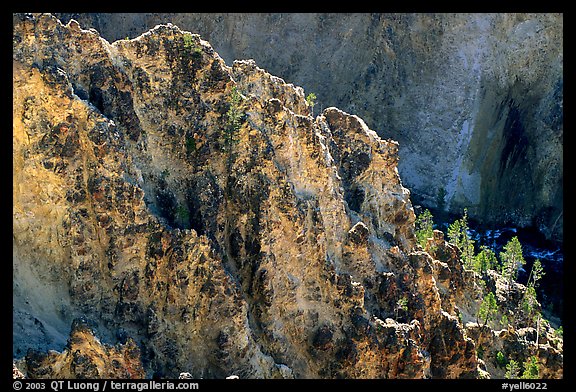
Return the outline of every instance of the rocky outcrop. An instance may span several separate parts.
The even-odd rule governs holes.
[[[75,319],[72,328],[66,349],[61,353],[51,351],[46,354],[30,349],[25,358],[28,378],[72,379],[86,379],[110,378],[117,379],[137,379],[144,378],[145,374],[141,361],[139,349],[131,338],[127,338],[126,342],[115,347],[102,344],[94,334],[87,321],[82,319]]]
[[[465,333],[474,343],[478,355],[479,373],[486,372],[490,378],[505,378],[505,366],[511,359],[522,365],[532,356],[536,356],[539,369],[539,377],[545,379],[563,377],[563,341],[545,319],[536,322],[530,322],[522,315],[522,300],[526,289],[524,285],[516,283],[510,285],[500,274],[493,270],[489,270],[484,277],[480,277],[476,272],[464,269],[460,260],[460,250],[455,246],[445,241],[442,231],[434,230],[433,237],[429,239],[426,249],[433,258],[433,274],[437,282],[443,309],[459,319],[465,327]],[[491,327],[477,317],[482,298],[490,292],[495,293],[498,309]],[[503,315],[509,321],[501,323]],[[498,359],[499,352],[503,359]],[[513,328],[515,324],[520,328]]]
[[[466,207],[470,217],[484,223],[536,227],[549,237],[563,239],[563,15],[546,13],[532,14],[517,13],[443,14],[296,13],[188,14],[139,13],[135,14],[59,14],[65,21],[72,17],[98,30],[110,41],[136,36],[158,24],[169,22],[207,38],[229,65],[236,59],[254,58],[265,69],[315,93],[320,107],[335,106],[359,115],[382,136],[399,141],[399,170],[406,186],[412,190],[415,201],[429,207],[439,207],[460,215]],[[445,202],[438,205],[443,190]]]
[[[16,365],[16,364],[13,363],[13,379],[24,379],[25,377],[24,375]]]
[[[237,61],[229,68],[207,42],[172,25],[162,25],[134,39],[107,43],[96,31],[84,30],[74,20],[65,25],[50,14],[18,14],[14,16],[13,87],[13,178],[14,354],[26,353],[27,377],[177,377],[184,372],[195,378],[223,378],[234,374],[240,378],[471,378],[479,375],[475,345],[456,312],[461,297],[443,293],[436,281],[437,265],[451,269],[443,272],[447,287],[461,287],[456,253],[448,243],[444,253],[432,256],[415,245],[413,205],[398,173],[398,142],[382,139],[358,117],[331,107],[314,118],[302,90],[259,68],[254,61]],[[89,326],[75,319],[95,320]]]
[[[522,365],[532,356],[536,357],[539,370],[539,379],[557,379],[563,377],[563,368],[562,341],[548,328],[544,329],[544,333],[537,334],[535,328],[522,328],[517,330],[512,327],[500,330],[493,330],[486,326],[482,327],[475,323],[468,323],[466,327],[467,334],[477,343],[477,347],[482,357],[480,366],[486,370],[494,378],[504,378],[506,370],[504,366],[512,360]],[[498,353],[501,353],[503,360],[498,361]]]

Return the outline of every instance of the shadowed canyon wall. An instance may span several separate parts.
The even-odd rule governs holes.
[[[434,208],[438,206],[439,194],[446,192],[442,209],[459,214],[466,206],[472,218],[487,224],[507,224],[536,227],[551,239],[563,240],[563,17],[559,14],[335,14],[296,13],[276,14],[57,14],[65,21],[73,18],[95,28],[109,41],[136,36],[157,24],[171,22],[186,30],[200,34],[210,42],[229,65],[233,60],[251,58],[268,71],[317,94],[319,107],[336,106],[363,118],[379,135],[399,141],[399,171],[415,202]]]

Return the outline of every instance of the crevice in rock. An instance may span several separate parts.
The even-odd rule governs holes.
[[[517,103],[512,98],[508,104],[508,112],[503,131],[504,143],[500,158],[499,175],[497,176],[501,179],[506,171],[511,170],[525,158],[527,149],[529,144],[524,127],[522,113]]]

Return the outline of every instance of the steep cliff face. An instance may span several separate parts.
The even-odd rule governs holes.
[[[14,358],[24,358],[27,377],[176,377],[183,371],[195,377],[220,378],[233,374],[253,378],[452,378],[481,376],[475,345],[458,315],[458,308],[480,295],[478,286],[470,285],[468,297],[447,295],[437,283],[440,264],[445,284],[456,289],[464,279],[456,250],[432,256],[415,245],[413,211],[408,190],[403,187],[398,171],[398,142],[382,139],[358,117],[332,107],[313,118],[302,89],[271,75],[251,61],[237,61],[229,68],[207,42],[172,25],[162,25],[134,39],[110,43],[73,21],[65,25],[51,15],[14,15],[13,54],[13,176]],[[554,370],[561,377],[561,348]]]
[[[299,14],[143,14],[60,14],[65,21],[72,17],[96,28],[110,41],[136,36],[157,24],[170,22],[206,37],[229,65],[236,59],[253,58],[265,69],[313,92],[318,96],[319,106],[336,106],[361,117],[383,137],[390,137],[400,142],[399,171],[417,202],[435,208],[442,189],[446,192],[444,208],[459,215],[466,206],[471,217],[485,223],[536,227],[549,237],[563,240],[563,16],[559,14]]]

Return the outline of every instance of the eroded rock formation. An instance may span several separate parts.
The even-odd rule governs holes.
[[[244,378],[470,378],[481,376],[475,343],[459,316],[459,307],[473,313],[482,290],[473,284],[474,278],[460,267],[458,250],[438,236],[436,250],[427,252],[416,245],[412,204],[398,174],[398,142],[382,139],[358,117],[332,107],[313,118],[303,90],[259,68],[254,61],[238,61],[228,67],[207,42],[172,25],[162,25],[134,39],[109,42],[71,20],[66,26],[50,14],[14,14],[13,89],[13,175],[14,357],[25,357],[27,377],[177,377],[182,373],[205,378],[223,378],[232,374]],[[550,374],[556,377],[561,374],[561,346],[554,360]],[[88,329],[82,318],[93,320]]]
[[[60,14],[64,21],[72,17],[96,29],[110,41],[136,36],[158,24],[170,22],[206,37],[228,64],[237,59],[254,58],[261,67],[317,94],[319,107],[336,106],[361,117],[384,138],[392,138],[400,143],[399,171],[406,186],[410,188],[417,203],[436,208],[441,190],[445,190],[444,208],[458,215],[467,207],[471,217],[483,223],[538,227],[547,237],[563,240],[563,15],[552,13],[428,13],[424,14],[318,13],[199,13],[168,14],[157,13],[95,14]]]
[[[88,379],[108,378],[119,379],[136,379],[146,377],[142,366],[139,349],[131,338],[116,347],[111,347],[101,344],[85,319],[76,319],[73,323],[66,349],[61,353],[51,351],[47,354],[30,349],[25,359],[27,374],[29,378],[73,379],[77,378]]]

